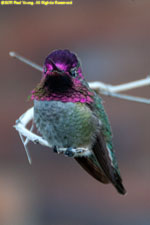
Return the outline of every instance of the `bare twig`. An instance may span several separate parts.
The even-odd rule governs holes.
[[[42,67],[35,63],[30,60],[26,59],[26,58],[21,56],[18,54],[14,52],[9,52],[9,54],[10,56],[15,58],[30,66],[42,72],[43,71]]]
[[[116,85],[112,86],[114,85],[107,84],[100,82],[91,82],[90,85],[91,88],[94,89],[101,91],[101,90],[108,91],[111,93],[115,93],[124,91],[129,90],[136,88],[147,86],[149,86],[150,84],[150,78],[149,74],[146,78],[135,81],[129,82],[124,84]]]
[[[116,93],[105,91],[101,92],[103,93],[103,95],[109,96],[117,98],[126,100],[140,103],[150,104],[150,99],[139,97],[133,96],[122,94]]]

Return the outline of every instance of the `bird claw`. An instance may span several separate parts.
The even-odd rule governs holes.
[[[65,153],[64,152],[64,150],[60,148],[59,148],[56,146],[55,145],[52,149],[54,153],[61,154]]]
[[[59,148],[56,146],[55,146],[52,148],[54,153],[61,154],[59,153],[64,153],[64,155],[70,157],[74,157],[74,156],[76,153],[76,149],[74,149],[71,147],[65,149],[63,148],[64,149]]]
[[[67,148],[65,152],[64,151],[65,156],[71,157],[75,157],[74,156],[76,152],[75,149],[74,149],[70,147],[71,148]]]
[[[33,142],[35,143],[33,144],[39,144],[39,140],[37,139],[36,138]]]
[[[58,150],[56,146],[55,146],[52,148],[54,153],[58,153]]]

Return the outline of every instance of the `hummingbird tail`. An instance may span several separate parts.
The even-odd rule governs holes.
[[[103,138],[101,134],[99,135],[98,135],[95,142],[93,147],[93,151],[95,155],[96,158],[105,174],[110,181],[116,188],[119,193],[124,195],[126,192],[126,191],[122,183],[122,179],[119,173],[119,172],[118,168],[114,165],[113,166],[113,162],[110,156]]]
[[[119,193],[123,195],[127,194],[126,193],[126,190],[123,185],[122,182],[122,180],[119,174],[117,173],[119,172],[116,172],[115,177],[115,182],[112,182],[116,188]]]

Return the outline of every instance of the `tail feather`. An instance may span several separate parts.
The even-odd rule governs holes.
[[[99,163],[103,171],[108,178],[111,182],[116,188],[119,193],[124,195],[126,192],[126,191],[122,183],[122,179],[117,168],[115,168],[111,159],[109,156],[108,149],[107,151],[106,145],[102,136],[100,134],[97,138],[95,143],[93,147],[93,151],[97,160]]]
[[[119,193],[124,195],[125,193],[126,195],[126,191],[122,183],[122,180],[119,174],[116,172],[115,177],[115,182],[113,182],[114,185]]]

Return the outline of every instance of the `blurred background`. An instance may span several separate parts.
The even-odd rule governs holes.
[[[108,224],[115,225],[150,225],[150,219],[150,132],[150,106],[145,104],[130,102],[109,97],[104,97],[104,105],[110,119],[113,131],[115,148],[124,184],[128,192],[127,196],[120,196],[112,185],[105,185],[98,182],[81,169],[74,160],[55,154],[48,148],[39,145],[29,144],[33,162],[30,167],[22,144],[18,134],[13,127],[16,119],[32,105],[32,101],[27,101],[27,97],[41,78],[41,73],[8,56],[9,51],[15,51],[42,65],[45,58],[52,50],[67,48],[77,53],[81,60],[83,71],[89,82],[97,80],[113,84],[123,83],[144,78],[150,73],[150,0],[98,0],[73,0],[73,6],[0,6],[0,93],[1,104],[0,111],[1,116],[0,121],[1,127],[0,134],[1,143],[0,152],[0,225],[92,225]],[[126,92],[128,94],[149,98],[150,86]]]

